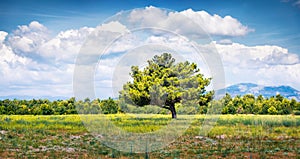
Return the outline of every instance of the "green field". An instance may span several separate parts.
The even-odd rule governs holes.
[[[215,124],[207,119],[205,115],[187,116],[178,116],[178,119],[172,120],[169,115],[132,115],[117,114],[115,115],[53,115],[49,116],[13,115],[0,115],[0,158],[42,158],[46,157],[55,158],[160,158],[300,158],[300,116],[254,115],[223,115],[210,118],[218,119],[215,125],[208,133],[204,135],[201,130],[204,123]],[[124,145],[126,150],[133,150],[128,152],[120,151],[108,147],[101,143],[109,143],[104,139],[116,138],[116,141],[121,140],[117,138],[124,133],[141,135],[155,133],[160,131],[177,134],[181,128],[184,134],[178,134],[179,138],[162,149],[152,151],[151,140],[146,144],[150,145],[144,149],[149,153],[135,153],[133,149],[143,145]],[[128,136],[128,142],[134,140]],[[172,130],[172,122],[176,127]]]

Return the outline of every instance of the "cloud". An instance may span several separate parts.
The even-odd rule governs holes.
[[[293,6],[295,6],[300,7],[300,0],[281,0],[280,2],[284,3],[288,3],[291,2]]]
[[[232,44],[233,42],[229,39],[223,39],[217,42],[220,44]]]
[[[0,79],[2,80],[0,81],[6,81],[8,76],[14,76],[10,79],[17,79],[18,75],[22,72],[12,72],[9,70],[13,69],[17,69],[21,68],[25,65],[32,63],[34,62],[28,58],[20,56],[14,53],[12,48],[8,45],[5,43],[8,35],[8,33],[1,31],[0,32],[0,57],[1,55],[0,62],[0,71],[1,77],[5,77]]]
[[[132,25],[136,26],[137,25],[143,27],[143,26],[164,28],[164,29],[173,31],[177,33],[182,33],[191,35],[196,34],[202,35],[207,33],[212,35],[229,36],[241,36],[245,35],[255,30],[245,26],[240,22],[236,19],[230,16],[221,17],[221,16],[215,14],[211,15],[205,11],[196,11],[189,9],[179,12],[168,12],[164,10],[151,6],[144,9],[135,9],[130,13],[128,22]]]
[[[1,31],[0,32],[0,43],[2,44],[6,38],[6,36],[9,34],[7,32]]]
[[[221,55],[223,60],[224,60],[225,65],[238,65],[239,67],[252,68],[256,68],[261,67],[267,65],[290,65],[294,64],[299,63],[299,59],[298,55],[290,53],[289,53],[287,49],[277,46],[268,45],[248,46],[241,44],[237,43],[233,43],[229,45],[219,44],[215,43],[215,45],[217,49]]]
[[[126,26],[125,26],[118,21],[111,21],[113,22],[106,23],[101,25],[97,27],[96,26],[96,30],[101,32],[105,31],[106,32],[110,32],[114,33],[115,32],[120,33],[124,33],[129,32],[129,31]]]
[[[299,85],[300,73],[300,64],[298,63],[299,64],[287,65],[274,65],[270,67],[264,67],[257,70],[256,76],[259,77],[264,77],[264,78],[259,80],[260,82],[260,84],[269,85],[289,85],[299,90],[300,89]]]
[[[297,1],[292,4],[296,6],[299,7],[300,7],[300,0],[297,0]]]
[[[213,14],[215,15],[210,15],[210,14],[204,11],[194,11],[191,9],[189,9],[181,12],[179,12],[186,16],[190,18],[198,24],[206,31],[210,34],[216,35],[235,36],[242,36],[252,31],[254,31],[253,29],[249,29],[248,27],[243,25],[236,19],[230,16],[220,17],[219,15]]]
[[[60,33],[54,37],[50,37],[50,31],[44,26],[38,22],[34,21],[27,25],[20,26],[11,34],[1,32],[0,63],[0,73],[2,77],[0,87],[7,88],[16,85],[22,85],[33,86],[29,89],[36,89],[37,92],[44,92],[45,95],[51,93],[60,95],[56,93],[52,93],[56,90],[56,86],[63,85],[70,85],[60,94],[65,94],[66,91],[71,92],[72,75],[74,68],[74,61],[80,47],[88,33],[84,34],[88,28],[82,28],[78,30],[69,30]],[[0,94],[16,94],[24,92],[24,89],[19,92],[15,90],[0,92]],[[39,89],[44,85],[52,85],[52,89]],[[65,62],[68,60],[73,62]]]
[[[48,59],[48,60],[51,59],[57,62],[63,62],[74,63],[75,58],[79,51],[82,45],[86,39],[88,35],[92,33],[94,29],[93,28],[83,27],[84,28],[76,29],[72,29],[64,31],[62,31],[57,35],[53,38],[42,44],[41,44],[37,50],[37,53],[41,56]]]
[[[26,25],[22,25],[18,27],[18,29],[13,32],[13,34],[8,37],[8,41],[10,45],[14,51],[15,52],[19,54],[30,53],[35,53],[38,47],[44,43],[49,39],[50,33],[47,28],[38,22],[36,21],[32,21],[28,26]]]
[[[225,70],[227,84],[234,84],[244,82],[249,82],[256,83],[264,85],[289,85],[294,87],[300,89],[299,83],[297,79],[300,79],[300,71],[299,73],[300,62],[299,55],[291,53],[285,48],[277,46],[269,45],[248,46],[241,44],[237,43],[233,43],[230,45],[218,44],[214,42],[217,49],[223,61],[224,66]]]
[[[50,30],[38,22],[34,21],[27,25],[22,25],[10,34],[0,31],[0,76],[1,74],[0,84],[1,90],[0,95],[12,95],[19,94],[23,95],[26,90],[23,86],[27,88],[27,93],[31,93],[33,95],[43,95],[72,96],[72,85],[75,60],[83,45],[88,40],[100,43],[104,41],[109,42],[122,32],[128,32],[125,26],[118,22],[113,22],[101,25],[94,28],[84,27],[77,29],[71,29],[59,32],[57,35],[51,37]],[[107,65],[101,71],[105,76],[114,68]],[[94,49],[94,53],[98,55],[97,57],[92,57],[93,61],[98,60],[99,54]],[[89,54],[83,54],[83,56],[89,57]],[[11,89],[9,88],[21,88],[19,89]],[[34,89],[37,93],[32,93]]]
[[[1,76],[0,83],[1,90],[0,95],[47,95],[51,94],[64,95],[68,92],[72,92],[71,86],[72,80],[73,65],[71,65],[64,63],[59,63],[59,64],[52,62],[49,63],[47,58],[43,59],[44,54],[38,51],[45,43],[51,41],[47,33],[47,28],[37,22],[32,22],[27,26],[19,26],[19,28],[11,34],[1,32],[0,39],[1,39],[0,48],[0,74]],[[68,88],[61,92],[56,91],[57,87],[68,85],[69,84]],[[27,89],[9,89],[15,86],[26,86]],[[32,54],[42,56],[38,58]],[[54,51],[56,50],[50,49],[47,51]]]

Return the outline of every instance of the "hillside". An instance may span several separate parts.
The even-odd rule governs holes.
[[[279,86],[264,86],[251,83],[239,83],[241,84],[236,84],[228,87],[226,88],[226,92],[233,96],[239,95],[252,94],[256,96],[260,95],[260,94],[264,96],[265,97],[269,97],[277,95],[275,94],[280,94],[285,97],[291,99],[291,98],[295,98],[296,100],[300,101],[300,91],[297,90],[289,86],[283,86],[285,85]]]

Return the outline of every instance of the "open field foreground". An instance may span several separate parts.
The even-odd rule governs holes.
[[[54,115],[48,116],[4,115],[0,116],[0,158],[108,158],[300,158],[300,116],[242,115],[225,115],[209,117],[207,121],[204,115],[188,116],[178,116],[178,119],[172,120],[170,115],[132,115],[117,114],[115,115]],[[203,127],[213,124],[215,119],[218,119],[214,127],[206,134]],[[103,143],[118,149],[113,149],[102,144]],[[171,141],[175,141],[165,147],[163,146]]]

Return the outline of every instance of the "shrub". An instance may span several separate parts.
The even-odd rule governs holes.
[[[268,110],[268,114],[274,115],[278,113],[277,109],[273,106],[271,106]]]
[[[300,111],[296,110],[295,112],[294,110],[294,115],[300,115]]]
[[[100,107],[103,114],[116,114],[118,112],[119,108],[118,104],[111,98],[110,98],[106,100],[102,100],[100,104]]]

